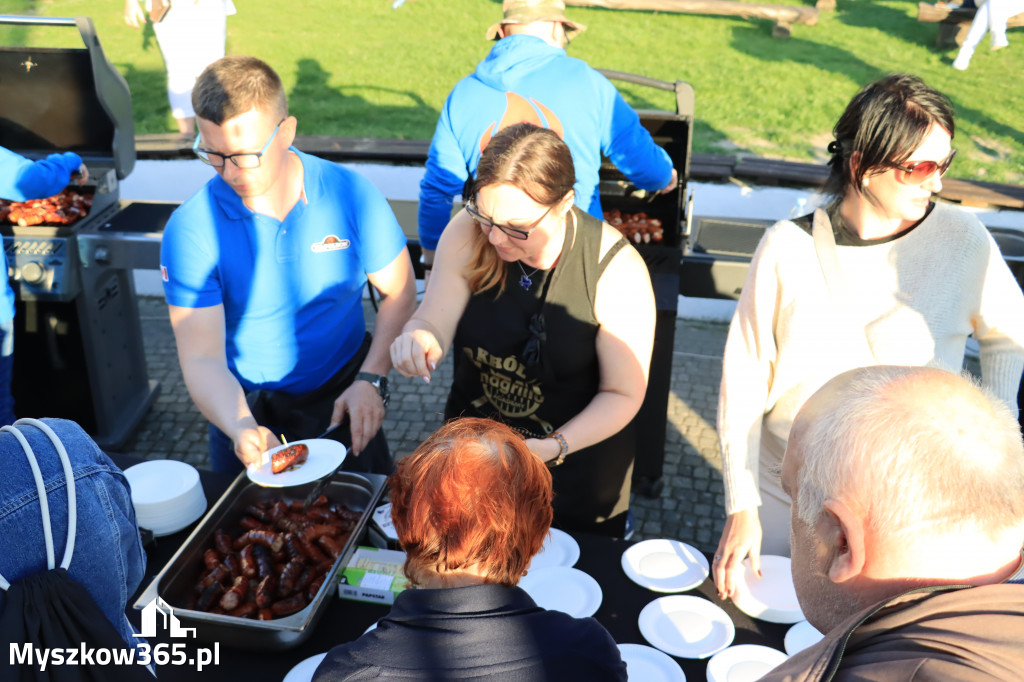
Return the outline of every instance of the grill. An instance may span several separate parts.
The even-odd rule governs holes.
[[[91,174],[87,186],[68,188],[94,197],[89,213],[70,225],[0,225],[11,279],[16,293],[15,341],[16,357],[12,388],[18,415],[65,417],[79,422],[102,448],[116,450],[126,441],[155,398],[160,384],[148,379],[131,269],[112,266],[82,252],[83,237],[100,229],[122,212],[118,183],[130,173],[135,163],[134,130],[128,85],[106,58],[91,19],[0,16],[0,24],[33,25],[77,29],[83,48],[0,47],[0,98],[5,104],[0,120],[0,144],[33,160],[57,151],[74,151],[82,157]]]
[[[694,89],[684,81],[668,82],[617,71],[599,70],[610,79],[673,92],[675,97],[675,111],[638,110],[641,123],[651,134],[657,144],[666,150],[678,174],[680,184],[672,191],[662,195],[640,191],[612,164],[606,161],[601,167],[599,188],[603,211],[618,210],[624,214],[642,212],[661,221],[663,233],[661,242],[639,243],[635,246],[646,263],[651,276],[657,310],[657,317],[647,392],[642,407],[632,422],[636,437],[636,456],[633,475],[633,489],[652,498],[661,494],[666,434],[665,424],[670,386],[680,279],[681,248],[687,236],[686,188],[689,177],[694,104]]]

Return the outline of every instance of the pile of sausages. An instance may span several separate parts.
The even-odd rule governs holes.
[[[247,506],[240,524],[241,533],[233,537],[221,528],[214,531],[214,547],[206,550],[203,557],[204,565],[188,608],[243,618],[270,620],[293,614],[306,607],[317,595],[362,514],[331,502],[322,494],[305,512],[301,501],[287,502],[281,499]]]
[[[43,224],[52,225],[70,225],[88,213],[93,201],[93,195],[80,193],[66,189],[60,193],[51,197],[23,202],[12,202],[0,199],[0,221],[22,226],[30,226]]]
[[[618,229],[627,239],[637,243],[661,242],[663,238],[662,220],[655,218],[649,218],[645,212],[629,213],[624,213],[616,209],[604,211],[604,221]]]

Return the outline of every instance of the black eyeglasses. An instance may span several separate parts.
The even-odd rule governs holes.
[[[537,220],[523,228],[516,228],[506,225],[496,223],[480,214],[477,210],[473,201],[472,201],[465,206],[468,214],[481,226],[489,229],[496,228],[509,237],[513,239],[524,240],[528,239],[530,232],[538,226],[555,206],[549,207]]]
[[[944,175],[950,166],[958,150],[953,149],[947,157],[941,162],[931,161],[921,161],[906,165],[892,163],[892,167],[897,170],[896,179],[903,184],[912,185],[920,185],[935,174]]]
[[[197,135],[193,147],[193,151],[199,159],[208,165],[218,168],[223,168],[229,158],[239,169],[252,169],[260,167],[262,157],[269,147],[281,125],[287,119],[282,119],[275,127],[269,139],[259,152],[238,153],[225,155],[200,148],[201,135]]]

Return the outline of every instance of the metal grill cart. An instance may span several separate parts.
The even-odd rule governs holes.
[[[653,194],[639,190],[608,161],[603,164],[600,173],[600,190],[602,206],[605,211],[617,209],[623,213],[645,212],[649,217],[661,220],[663,229],[662,241],[635,244],[649,269],[654,290],[657,312],[656,330],[647,391],[643,405],[633,422],[637,440],[632,490],[650,497],[660,497],[664,462],[668,398],[670,386],[680,279],[680,267],[687,215],[684,199],[690,171],[691,142],[694,116],[694,90],[688,83],[681,81],[667,82],[618,71],[600,70],[607,78],[674,92],[676,112],[648,110],[638,110],[641,122],[658,144],[666,150],[678,174],[679,182],[674,191],[664,194]]]
[[[148,379],[131,268],[118,267],[83,252],[81,239],[120,214],[119,183],[132,171],[135,161],[134,130],[128,85],[105,57],[91,19],[0,16],[0,24],[76,28],[83,43],[81,48],[0,47],[0,145],[34,160],[59,151],[74,151],[82,157],[89,170],[88,184],[69,188],[94,197],[90,212],[70,225],[1,226],[9,271],[16,294],[15,341],[16,351],[12,389],[19,415],[64,417],[79,422],[103,449],[118,449],[128,438],[159,392],[159,384]]]

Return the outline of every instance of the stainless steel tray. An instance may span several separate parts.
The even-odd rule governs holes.
[[[235,532],[247,506],[273,499],[301,500],[315,487],[316,482],[287,488],[264,488],[252,483],[243,472],[225,492],[175,554],[134,603],[134,608],[141,610],[158,595],[170,605],[182,625],[196,628],[196,638],[233,647],[258,650],[283,650],[299,645],[309,636],[337,589],[335,578],[339,568],[347,564],[384,490],[386,476],[375,474],[336,473],[324,492],[331,501],[363,513],[315,598],[301,611],[279,619],[260,621],[215,614],[183,608],[203,568],[203,552],[213,546],[213,532],[219,528]]]

